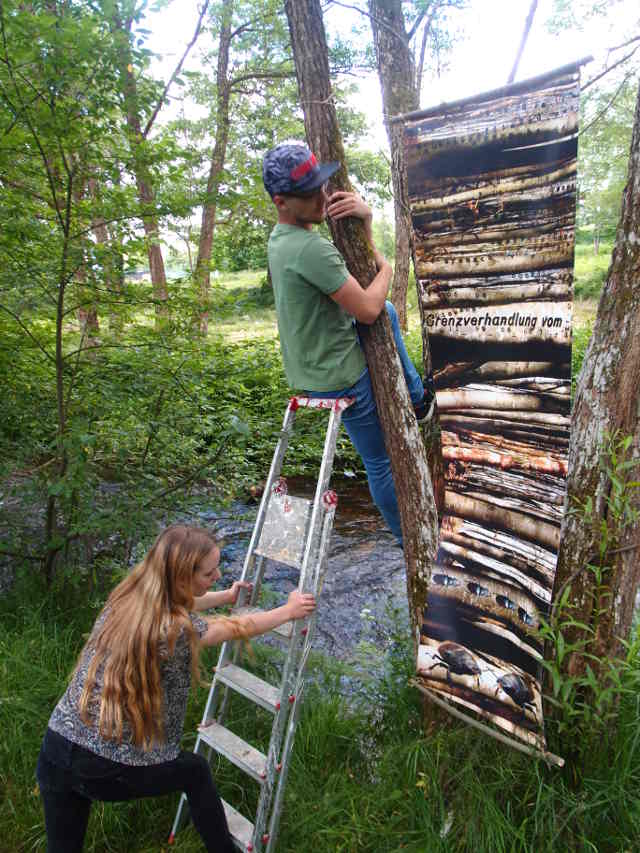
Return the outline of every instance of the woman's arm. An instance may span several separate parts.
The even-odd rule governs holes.
[[[241,589],[246,589],[250,594],[253,584],[236,580],[229,589],[217,591],[209,591],[203,595],[194,598],[194,611],[202,611],[226,605],[235,605]]]
[[[290,594],[286,604],[272,610],[255,612],[250,614],[235,616],[231,619],[207,619],[208,627],[206,634],[200,639],[203,645],[208,646],[221,643],[236,637],[239,629],[245,637],[251,637],[263,634],[291,620],[301,619],[310,616],[316,605],[314,596],[310,594],[303,594],[294,589]]]

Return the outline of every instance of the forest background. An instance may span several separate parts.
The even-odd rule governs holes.
[[[276,142],[304,136],[286,20],[279,2],[220,0],[194,9],[187,42],[170,66],[153,56],[153,22],[168,6],[114,2],[2,2],[0,6],[0,361],[2,417],[0,424],[0,588],[4,588],[0,712],[7,733],[0,751],[0,823],[14,850],[43,849],[43,827],[33,780],[37,743],[88,627],[113,580],[140,554],[161,523],[195,516],[204,503],[220,508],[249,497],[266,473],[288,391],[282,371],[266,264],[266,241],[275,216],[259,177],[262,154]],[[418,700],[404,684],[413,664],[404,637],[389,642],[389,680],[363,688],[363,702],[342,706],[335,667],[318,662],[320,698],[303,721],[287,809],[307,814],[306,825],[283,828],[282,849],[300,849],[312,835],[328,850],[469,849],[554,849],[632,850],[640,835],[637,703],[623,696],[615,764],[602,748],[575,778],[559,776],[486,744],[455,728],[422,734]],[[545,70],[583,55],[580,28],[617,23],[583,94],[576,274],[575,376],[588,341],[618,222],[637,92],[638,17],[629,3],[556,1],[537,11],[533,27],[576,37],[576,55],[550,55]],[[370,138],[371,100],[358,92],[359,74],[376,72],[367,3],[326,3],[334,89],[350,172],[366,198],[377,207],[376,238],[385,254],[394,255],[389,158]],[[478,6],[465,0],[399,1],[419,68],[424,100],[451,63],[464,67],[467,79],[477,76],[464,60]],[[92,821],[92,850],[156,850],[166,804],[103,809]],[[314,472],[322,437],[303,423],[295,444],[292,475]],[[407,340],[413,359],[422,368],[415,287],[409,287]],[[364,476],[346,437],[340,439],[336,473]],[[309,778],[331,781],[324,800],[306,801]],[[501,44],[505,80],[517,53],[519,35]],[[440,835],[451,813],[456,816],[447,836]],[[221,784],[237,785],[232,773]],[[274,665],[268,655],[257,667]]]

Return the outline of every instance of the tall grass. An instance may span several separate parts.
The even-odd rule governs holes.
[[[398,641],[391,643],[386,676],[348,697],[341,695],[341,666],[315,658],[311,685],[298,728],[285,799],[278,850],[284,853],[312,850],[316,853],[360,853],[462,851],[493,853],[500,851],[592,851],[616,853],[640,848],[640,701],[634,698],[621,705],[619,733],[615,742],[593,758],[583,778],[576,778],[513,751],[463,725],[451,724],[426,736],[421,730],[421,699],[407,683],[413,668],[411,649]],[[4,600],[0,614],[0,729],[0,852],[45,851],[43,817],[34,775],[41,736],[101,602],[87,600],[81,588],[65,592],[65,600],[30,583]],[[177,803],[176,796],[127,803],[94,805],[85,847],[86,853],[147,853],[164,851]],[[214,766],[214,775],[222,795],[251,816],[258,787],[220,760]],[[244,736],[259,745],[268,734],[270,723],[240,701],[230,709]],[[194,689],[185,725],[185,748],[192,748],[207,689]],[[191,826],[178,834],[174,850],[193,853],[203,848]],[[254,656],[252,665],[262,672],[277,667],[277,656],[268,651]],[[212,664],[215,652],[203,658],[206,665]]]
[[[577,242],[575,248],[575,263],[574,270],[575,274],[574,287],[575,298],[579,300],[592,299],[598,299],[610,264],[613,244],[608,242],[601,242],[598,253],[595,254],[591,243]]]

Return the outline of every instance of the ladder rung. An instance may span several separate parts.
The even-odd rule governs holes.
[[[245,670],[233,664],[228,664],[222,667],[218,667],[216,671],[219,680],[247,698],[264,708],[274,713],[279,709],[281,698],[280,690]]]
[[[238,848],[243,851],[252,850],[253,835],[254,825],[225,801],[223,799],[222,802],[230,832],[234,842]]]
[[[199,727],[200,738],[206,743],[260,783],[266,778],[266,756],[228,729],[216,722]]]
[[[293,628],[293,623],[289,621],[270,631],[270,632],[278,635],[286,639],[290,639]],[[246,606],[244,607],[236,608],[233,612],[234,615],[250,615],[253,613],[265,612],[257,607]]]

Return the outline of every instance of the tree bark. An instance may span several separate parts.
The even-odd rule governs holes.
[[[600,660],[588,659],[597,679],[607,673],[608,659],[622,656],[631,628],[636,591],[640,582],[640,538],[636,513],[640,512],[640,490],[629,484],[639,479],[640,461],[640,407],[638,403],[638,388],[640,384],[640,93],[639,89],[633,129],[627,182],[611,265],[600,301],[594,329],[579,376],[572,419],[567,504],[569,511],[592,501],[592,514],[568,511],[564,518],[556,578],[556,596],[569,585],[572,625],[563,630],[567,648],[577,643],[579,648],[565,657],[562,666],[569,676],[578,676],[585,671],[587,659],[581,652],[585,643]],[[611,436],[632,438],[625,453],[617,453],[630,464],[614,473],[618,483],[613,483],[607,469],[612,467],[612,459],[597,462]],[[622,494],[628,499],[626,524],[620,516]],[[600,585],[589,565],[603,569]],[[602,553],[603,528],[607,531],[607,549]],[[594,632],[592,643],[580,623]]]
[[[86,250],[87,240],[84,236],[79,241],[82,246],[82,261],[75,270],[73,277],[77,285],[77,298],[81,303],[78,309],[78,318],[81,335],[80,347],[91,350],[98,344],[99,328],[98,309],[96,300],[91,298],[87,283]],[[76,164],[76,179],[73,193],[74,201],[77,206],[81,205],[88,189],[88,183],[85,179],[81,162],[77,157]]]
[[[411,220],[409,207],[402,124],[392,124],[388,121],[392,116],[416,110],[419,106],[419,93],[416,83],[416,71],[402,8],[402,0],[369,0],[369,8],[382,96],[384,117],[391,153],[391,167],[394,201],[395,235],[395,266],[392,290],[392,299],[402,329],[407,329],[407,315],[406,306],[410,260],[410,246]]]
[[[437,546],[437,515],[426,452],[413,412],[386,311],[382,311],[373,326],[360,326],[359,331],[368,364],[379,414],[391,463],[401,517],[407,573],[410,619],[415,632],[421,622],[426,600],[428,581]],[[330,85],[327,46],[319,0],[286,0],[285,9],[287,13],[307,137],[311,148],[320,161],[337,161],[343,164],[330,183],[333,189],[351,189],[344,163],[344,151]],[[375,264],[361,221],[350,218],[330,225],[334,241],[344,257],[351,274],[366,288],[376,274]]]
[[[194,277],[198,293],[200,306],[198,323],[201,334],[206,334],[208,329],[208,304],[210,288],[210,264],[217,206],[218,191],[225,162],[229,131],[229,106],[231,90],[228,74],[230,47],[232,37],[231,29],[234,1],[230,0],[223,0],[220,17],[221,23],[219,42],[216,82],[217,86],[216,139],[212,155],[207,185],[207,194],[202,213],[201,229]]]
[[[98,247],[102,247],[103,257],[102,267],[105,287],[115,302],[122,297],[122,282],[120,278],[118,267],[118,261],[121,256],[120,248],[114,248],[109,233],[105,220],[100,216],[95,216],[92,220],[92,229]],[[109,311],[109,326],[117,334],[122,331],[122,327],[117,310],[110,304]],[[88,183],[89,195],[96,204],[99,200],[99,188],[96,178],[90,177]]]

